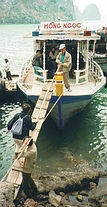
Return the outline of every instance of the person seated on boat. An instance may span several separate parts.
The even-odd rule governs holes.
[[[16,121],[17,119],[18,121],[19,117],[23,118],[22,133],[21,135],[13,134],[14,141],[16,145],[15,154],[15,159],[17,158],[19,151],[19,150],[23,143],[23,138],[24,140],[25,136],[29,136],[29,132],[30,130],[34,130],[36,126],[36,122],[32,122],[31,118],[29,113],[30,113],[31,108],[29,104],[25,103],[22,104],[22,109],[21,113],[17,113],[8,123],[7,128],[8,128],[8,132],[10,132],[13,125]]]
[[[63,73],[64,83],[65,87],[69,90],[67,91],[72,91],[70,90],[69,77],[69,71],[71,70],[72,64],[72,59],[71,54],[66,51],[66,47],[65,44],[60,44],[59,51],[60,49],[60,51],[57,57],[56,56],[56,61],[58,65],[58,71],[60,72],[62,71]]]
[[[34,70],[34,72],[35,74],[43,76],[43,73],[38,71],[40,70],[44,70],[42,68],[43,66],[42,55],[40,50],[37,50],[36,53],[33,58],[32,63]]]
[[[9,59],[5,58],[5,68],[4,69],[6,73],[6,77],[8,80],[12,80],[10,69],[10,65],[8,60]]]
[[[58,54],[58,51],[54,49],[56,48],[54,47],[52,47],[50,52],[49,53],[49,60],[48,64],[49,72],[49,77],[52,78],[53,77],[55,72],[56,72],[57,66],[56,62],[56,58]]]

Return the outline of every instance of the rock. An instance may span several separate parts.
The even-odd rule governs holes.
[[[107,170],[99,172],[99,176],[102,177],[107,177]]]
[[[60,206],[61,200],[61,196],[60,195],[56,195],[54,191],[50,191],[49,194],[49,203],[55,207],[56,207]]]
[[[32,199],[27,199],[24,204],[24,207],[33,207],[37,206],[38,203],[36,202]]]
[[[65,196],[65,193],[63,192],[58,193],[63,197]]]
[[[78,195],[77,197],[76,195],[76,199],[80,202],[81,202],[85,199],[84,198],[82,195]]]
[[[96,183],[92,182],[90,182],[90,190],[96,188]]]
[[[7,207],[7,206],[11,207],[15,207],[14,202],[13,204],[14,196],[14,188],[13,184],[10,184],[6,182],[0,182],[0,207]]]
[[[67,198],[67,196],[63,197],[62,196],[61,204],[63,204],[63,206],[70,205],[70,203]]]
[[[77,196],[78,194],[78,192],[72,192],[72,196]]]
[[[88,196],[89,192],[85,190],[84,190],[80,192],[80,195],[87,196]]]
[[[105,203],[107,206],[106,202],[107,204],[107,183],[103,183],[105,184],[102,184],[96,187],[96,189],[93,189],[92,194],[91,196],[90,194],[89,201],[92,203],[98,203],[99,205],[102,204],[104,205]]]

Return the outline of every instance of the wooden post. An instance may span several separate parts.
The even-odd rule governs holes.
[[[79,81],[79,41],[77,41],[77,70],[78,72],[76,74],[76,83],[80,82]]]
[[[89,46],[89,40],[87,40],[87,44],[86,53],[87,54],[86,57],[86,69],[89,69],[87,68],[89,67],[88,64],[89,66],[88,61],[89,61],[88,58]],[[86,70],[85,75],[87,75],[85,79],[86,79],[87,82],[88,78],[88,70],[87,70]]]
[[[45,66],[45,42],[44,40],[43,51],[43,67],[44,73],[43,71],[44,83],[46,81],[46,77]]]

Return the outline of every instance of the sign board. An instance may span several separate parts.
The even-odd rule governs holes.
[[[70,21],[64,22],[66,21],[62,22],[61,21],[57,22],[42,22],[40,28],[41,31],[66,31],[70,30],[71,31],[75,31],[80,30],[78,31],[82,30],[82,23],[80,22],[68,22]]]

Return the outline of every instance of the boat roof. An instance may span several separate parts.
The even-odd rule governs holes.
[[[38,28],[37,28],[29,34],[24,37],[29,38],[35,38],[37,40],[70,40],[95,40],[100,39],[100,36],[95,32],[86,30],[82,28],[82,23],[78,22],[42,22],[41,25],[38,25]]]

